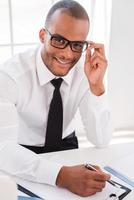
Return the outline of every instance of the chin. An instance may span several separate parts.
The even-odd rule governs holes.
[[[60,76],[58,77],[64,76],[68,74],[70,70],[69,70],[65,72],[53,71],[51,72],[56,76]]]
[[[51,69],[51,71],[54,75],[59,76],[63,76],[67,75],[72,68],[72,67],[73,66],[69,67],[65,69],[66,68],[56,67],[55,69]]]

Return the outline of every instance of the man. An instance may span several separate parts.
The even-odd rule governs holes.
[[[71,191],[81,196],[88,196],[100,191],[105,187],[105,183],[111,177],[107,174],[102,172],[99,167],[96,167],[99,172],[88,170],[83,165],[73,166],[66,166],[43,159],[38,153],[57,151],[67,149],[79,148],[74,130],[74,117],[77,110],[79,108],[85,127],[88,139],[94,144],[101,147],[107,145],[111,138],[111,129],[109,112],[107,107],[105,90],[103,82],[104,75],[107,67],[107,62],[103,45],[92,42],[87,42],[86,39],[89,29],[89,19],[87,13],[81,5],[74,1],[63,0],[55,4],[50,10],[47,16],[44,28],[40,30],[39,35],[42,45],[34,50],[33,49],[15,56],[1,66],[0,81],[1,117],[4,116],[12,121],[13,117],[13,113],[17,112],[18,118],[18,127],[13,129],[13,125],[8,121],[9,126],[0,132],[1,137],[0,160],[0,169],[19,177],[36,182],[51,184],[66,188]],[[18,134],[17,143],[13,138],[15,129]],[[83,51],[86,51],[86,56],[82,55]],[[55,102],[55,97],[58,98]],[[12,134],[11,131],[11,124],[12,126]],[[85,60],[83,63],[83,57]]]

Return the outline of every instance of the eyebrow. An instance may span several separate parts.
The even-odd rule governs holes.
[[[70,42],[81,42],[79,43],[84,42],[88,42],[84,40],[79,41],[81,40],[75,40],[71,41],[73,40],[68,40],[68,39],[61,35],[56,33],[54,34],[52,34],[49,32],[51,35],[52,36],[57,36],[62,38]]]
[[[44,31],[46,29],[53,38],[55,36],[60,37],[70,42],[84,42],[88,43],[88,41],[84,40],[72,40],[74,41],[70,40],[69,40],[63,36],[57,33],[52,34],[45,26]]]

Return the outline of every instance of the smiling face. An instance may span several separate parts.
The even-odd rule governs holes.
[[[48,32],[47,30],[41,29],[39,34],[40,38],[40,41],[44,44],[42,49],[41,54],[43,61],[46,66],[54,75],[59,76],[65,76],[70,70],[76,64],[79,59],[81,55],[81,53],[76,52],[72,51],[69,45],[63,49],[59,49],[52,46],[51,43],[51,36]],[[61,10],[58,10],[52,15],[51,20],[47,28],[51,34],[57,34],[71,41],[85,41],[88,33],[89,26],[89,22],[86,20],[81,19],[77,19],[65,13],[61,12]]]

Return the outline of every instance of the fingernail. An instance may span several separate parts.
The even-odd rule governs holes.
[[[89,41],[90,46],[91,45],[95,43],[93,41]]]

